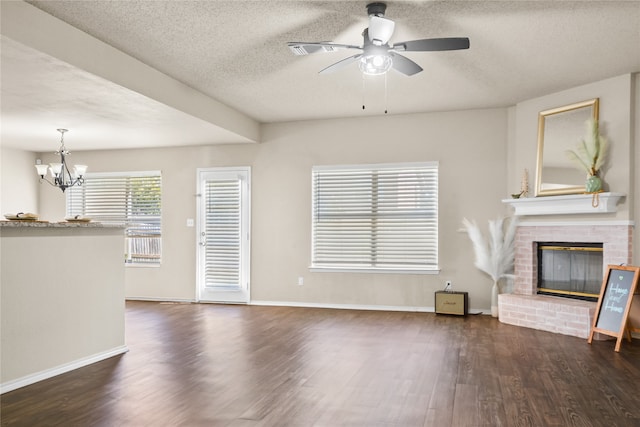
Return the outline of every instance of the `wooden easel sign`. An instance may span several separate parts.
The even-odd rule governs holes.
[[[640,277],[640,267],[608,265],[604,277],[592,326],[587,343],[591,344],[595,332],[610,336],[617,337],[615,351],[619,353],[622,337],[626,332],[629,342],[632,338],[627,324],[632,300],[638,286],[638,282]]]

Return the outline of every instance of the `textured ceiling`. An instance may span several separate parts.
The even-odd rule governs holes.
[[[437,37],[470,37],[470,50],[443,52],[413,52],[405,54],[424,68],[422,73],[408,77],[392,71],[386,77],[363,77],[355,64],[336,73],[319,75],[319,70],[355,52],[345,51],[295,57],[286,46],[287,41],[330,41],[361,45],[361,34],[367,23],[366,2],[357,1],[49,1],[28,3],[133,57],[186,85],[262,123],[382,114],[386,108],[392,114],[510,106],[524,100],[598,80],[640,70],[640,1],[388,1],[386,16],[396,21],[396,31],[390,42]],[[3,108],[3,116],[9,112],[11,105]]]
[[[55,130],[61,127],[69,129],[66,140],[74,150],[92,148],[111,148],[116,149],[131,148],[131,141],[149,141],[148,146],[173,146],[178,141],[188,140],[189,145],[207,144],[214,140],[229,142],[248,142],[232,133],[158,102],[153,102],[142,95],[3,37],[2,42],[2,131],[3,143],[16,141],[7,145],[34,151],[57,148],[60,136]],[[75,141],[84,141],[80,145]],[[185,137],[187,128],[189,136]]]

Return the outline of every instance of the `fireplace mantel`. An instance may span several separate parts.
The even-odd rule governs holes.
[[[583,194],[539,197],[512,199],[503,199],[502,202],[510,205],[515,209],[514,214],[519,216],[528,215],[547,215],[570,214],[609,213],[616,212],[619,201],[627,195],[621,193],[602,192],[597,194],[598,200],[597,206],[594,207],[594,194]]]

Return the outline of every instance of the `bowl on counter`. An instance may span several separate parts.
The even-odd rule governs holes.
[[[66,216],[65,221],[70,222],[89,222],[93,219],[92,218],[86,217],[80,215],[76,215],[76,216],[67,217]]]
[[[16,214],[5,214],[4,217],[9,220],[31,221],[35,221],[38,220],[39,216],[37,214],[31,213],[20,212]]]

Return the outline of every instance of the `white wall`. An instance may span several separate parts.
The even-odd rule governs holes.
[[[632,140],[630,158],[634,159],[633,167],[631,169],[630,181],[631,183],[631,192],[633,199],[633,204],[634,208],[630,219],[634,220],[636,223],[633,236],[634,247],[633,256],[633,264],[640,267],[640,227],[638,223],[640,219],[640,182],[640,150],[640,73],[636,73],[632,81],[633,85],[633,98],[631,118]]]
[[[535,194],[538,112],[545,110],[595,98],[600,98],[599,118],[603,135],[607,137],[610,143],[603,178],[605,190],[624,193],[628,196],[619,206],[617,214],[598,215],[594,216],[584,215],[570,217],[563,216],[564,220],[573,219],[577,220],[602,219],[630,220],[633,212],[634,194],[632,187],[633,147],[635,143],[632,132],[633,113],[632,102],[634,98],[633,83],[636,76],[626,74],[525,101],[517,104],[515,116],[515,139],[509,146],[513,152],[509,156],[515,163],[508,179],[511,186],[515,186],[520,180],[523,169],[527,168],[530,173],[530,187],[531,197]],[[552,218],[540,218],[538,219],[558,221],[558,217]]]
[[[2,160],[4,156],[3,157],[4,150],[2,149],[1,140],[0,143],[0,212],[4,212],[3,205],[3,198],[4,200],[3,193],[5,192],[1,191],[3,188],[3,169],[2,164],[3,160]]]
[[[261,177],[260,186],[271,190],[258,192],[258,186],[254,185],[254,207],[279,206],[280,214],[254,215],[254,257],[271,251],[277,255],[267,262],[254,262],[254,271],[261,282],[254,282],[253,298],[259,300],[307,301],[325,303],[433,307],[433,291],[443,288],[444,280],[451,279],[456,289],[470,291],[471,306],[484,309],[489,306],[489,280],[479,275],[473,266],[471,247],[466,236],[458,231],[463,217],[477,218],[481,223],[500,214],[500,204],[487,204],[482,201],[499,199],[507,192],[503,179],[505,173],[506,111],[502,109],[414,115],[407,116],[306,122],[267,126],[264,133],[266,143],[261,146],[261,163],[254,169],[254,177]],[[440,200],[440,275],[432,276],[380,274],[309,273],[311,239],[310,190],[311,166],[316,165],[422,161],[436,160],[440,162],[439,194]],[[304,287],[295,286],[297,276],[305,276]]]
[[[423,307],[433,307],[434,291],[443,288],[445,280],[452,280],[454,289],[469,291],[471,308],[485,309],[490,306],[490,280],[473,267],[473,253],[466,234],[459,232],[462,217],[474,218],[482,225],[505,210],[499,201],[510,192],[506,185],[507,109],[490,109],[469,111],[272,124],[264,126],[262,144],[122,151],[74,152],[74,162],[88,164],[91,171],[163,170],[163,262],[160,268],[126,268],[126,296],[174,299],[195,299],[196,230],[185,226],[186,219],[196,217],[196,168],[223,166],[252,166],[252,300],[303,303]],[[429,161],[440,161],[440,275],[309,273],[310,237],[311,169],[314,165]],[[47,218],[60,219],[64,217],[64,199],[59,190],[43,188],[40,199],[41,211]],[[297,286],[297,276],[304,276],[304,286]]]
[[[34,153],[22,150],[7,148],[0,148],[0,214],[26,212],[39,213],[38,204],[38,177],[34,166],[36,157]]]
[[[0,337],[0,380],[2,393],[125,351],[124,298],[124,267],[122,262],[123,228],[97,228],[91,227],[73,228],[13,226],[0,227],[0,244],[3,256],[1,260],[0,321],[2,333]]]

